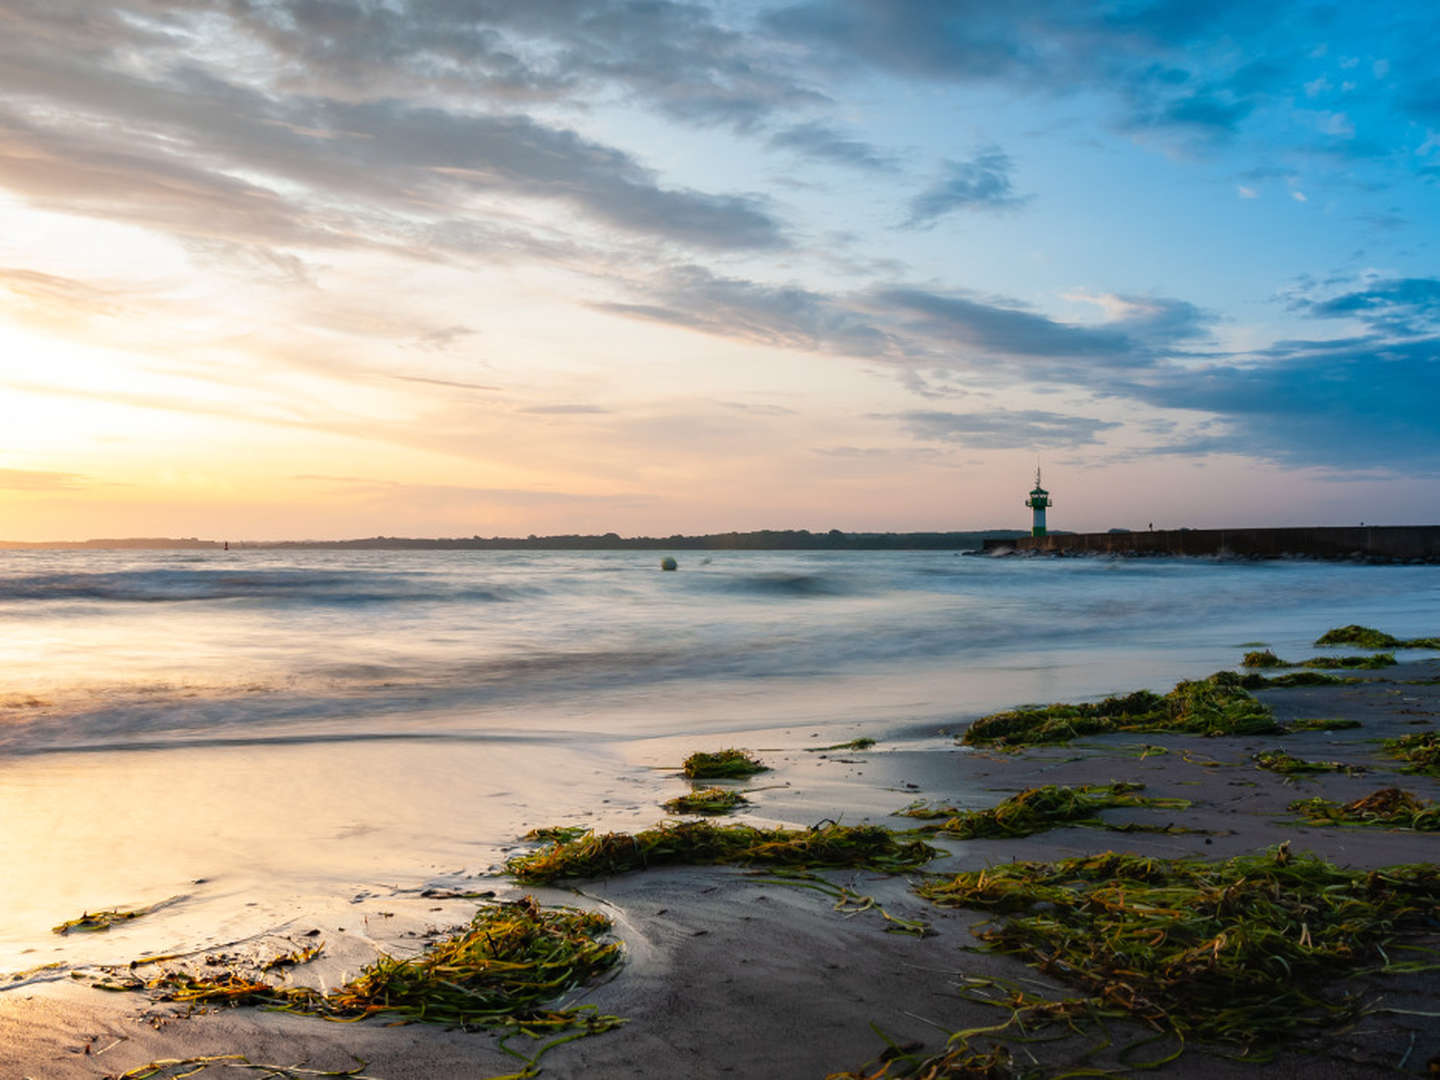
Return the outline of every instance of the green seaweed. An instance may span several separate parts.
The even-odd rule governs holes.
[[[310,1078],[348,1078],[352,1080],[380,1080],[362,1072],[367,1063],[360,1061],[352,1069],[332,1070],[317,1070],[298,1065],[285,1066],[269,1063],[254,1062],[240,1053],[192,1057],[183,1059],[158,1059],[118,1074],[108,1074],[104,1080],[181,1080],[215,1069],[264,1073],[262,1080],[306,1080]]]
[[[712,753],[698,752],[692,754],[684,761],[681,772],[689,779],[740,779],[769,769],[761,762],[740,750],[731,748]]]
[[[1278,688],[1322,686],[1354,685],[1365,681],[1355,677],[1330,675],[1311,670],[1289,672],[1267,678],[1257,673],[1248,673],[1240,677],[1240,685],[1247,690]]]
[[[1396,665],[1397,661],[1392,653],[1382,652],[1368,655],[1351,655],[1328,657],[1313,657],[1300,662],[1298,666],[1305,668],[1326,670],[1343,669],[1378,669]]]
[[[843,826],[829,821],[808,829],[761,828],[743,824],[719,825],[701,820],[663,823],[633,835],[625,833],[593,834],[510,858],[505,869],[521,882],[545,883],[564,878],[595,878],[662,865],[756,865],[818,868],[856,867],[891,873],[914,869],[942,853],[919,840],[903,840],[893,831],[874,825]]]
[[[1282,774],[1296,774],[1342,772],[1348,774],[1365,770],[1360,767],[1332,761],[1311,761],[1295,757],[1280,749],[1273,749],[1254,754],[1252,758],[1259,768]]]
[[[113,909],[84,913],[79,917],[69,920],[53,927],[51,932],[61,935],[77,932],[106,932],[113,926],[137,919],[176,902],[177,898],[172,897],[168,900],[134,909]]]
[[[996,1046],[984,1051],[973,1050],[967,1038],[958,1040],[959,1045],[949,1046],[938,1054],[923,1056],[915,1046],[901,1046],[887,1039],[890,1044],[873,1068],[827,1074],[826,1080],[887,1080],[892,1077],[905,1077],[909,1080],[1015,1080],[1016,1076],[1011,1052],[1005,1046]]]
[[[1407,763],[1402,771],[1410,773],[1419,773],[1440,776],[1440,734],[1433,732],[1424,732],[1384,740],[1383,745],[1386,751],[1391,756]]]
[[[486,1029],[551,1039],[529,1058],[500,1042],[506,1051],[526,1062],[526,1068],[515,1076],[532,1076],[538,1056],[559,1042],[612,1029],[624,1022],[587,1006],[554,1007],[551,1003],[573,988],[594,981],[620,959],[620,943],[600,939],[612,926],[604,915],[570,909],[542,909],[533,897],[483,907],[462,932],[434,943],[423,953],[403,960],[383,954],[350,981],[331,990],[276,985],[231,967],[218,974],[165,973],[145,983],[137,979],[107,988],[147,989],[162,999],[192,1006],[249,1005],[346,1022],[379,1015],[401,1022],[429,1022],[467,1029]]]
[[[1331,629],[1323,634],[1313,643],[1317,646],[1348,645],[1370,649],[1387,649],[1401,646],[1401,640],[1376,629],[1355,624],[1350,624],[1345,626]]]
[[[693,814],[716,815],[729,813],[740,806],[749,804],[749,800],[740,792],[716,787],[709,787],[684,794],[662,804],[663,809],[673,814]],[[574,840],[583,835],[586,830],[581,830],[576,834],[566,838]]]
[[[1272,651],[1267,649],[1262,651],[1251,651],[1244,654],[1241,662],[1243,666],[1251,668],[1269,668],[1291,666],[1285,661],[1281,659]]]
[[[1326,670],[1343,669],[1377,669],[1395,665],[1397,661],[1392,653],[1380,653],[1365,655],[1327,656],[1315,657],[1297,662],[1283,660],[1267,649],[1263,652],[1248,652],[1242,659],[1242,666],[1253,668],[1295,667]]]
[[[808,752],[818,752],[842,750],[864,750],[876,745],[877,740],[869,737],[859,737],[852,740],[827,746],[806,748]]]
[[[588,826],[580,825],[570,826],[550,826],[533,829],[525,834],[524,839],[535,841],[557,841],[562,842],[574,839],[584,835],[591,831]]]
[[[1056,862],[1018,862],[926,881],[917,890],[936,904],[990,910],[1004,919],[975,930],[987,949],[1022,956],[1043,972],[1079,990],[1093,1007],[1114,1010],[1179,1038],[1242,1045],[1255,1060],[1264,1060],[1287,1035],[1323,1029],[1360,1013],[1361,1001],[1342,992],[1342,981],[1358,973],[1387,970],[1386,946],[1399,938],[1427,932],[1440,894],[1440,867],[1426,863],[1368,871],[1345,870],[1313,855],[1294,855],[1283,845],[1266,853],[1213,863],[1198,859],[1154,859],[1112,852]]]
[[[1353,645],[1360,648],[1375,649],[1408,648],[1413,649],[1440,649],[1440,637],[1425,637],[1402,639],[1369,627],[1352,624],[1328,631],[1315,641],[1316,646],[1335,645]]]
[[[1162,697],[1144,689],[1122,697],[1111,697],[1097,703],[1063,704],[1017,709],[991,715],[974,721],[961,738],[965,744],[1000,747],[1061,743],[1077,737],[1118,732],[1169,732],[1204,735],[1246,735],[1278,733],[1282,730],[1267,707],[1258,701],[1245,689],[1243,676],[1224,670],[1205,679],[1182,682]]]
[[[974,839],[994,837],[1022,837],[1062,826],[1084,826],[1106,828],[1129,828],[1125,826],[1112,826],[1096,817],[1101,810],[1116,807],[1140,807],[1177,809],[1189,806],[1189,800],[1142,797],[1134,794],[1145,786],[1137,783],[1113,782],[1107,785],[1085,785],[1075,788],[1051,785],[1026,789],[991,808],[960,813],[932,829],[942,835],[959,839]]]
[[[1355,825],[1409,829],[1419,831],[1440,831],[1440,804],[1423,801],[1411,793],[1391,786],[1349,803],[1338,803],[1319,797],[1291,802],[1288,809],[1302,814],[1312,825]]]
[[[948,818],[963,813],[960,809],[948,803],[936,803],[923,799],[918,799],[913,801],[905,807],[895,812],[895,816],[903,816],[926,820]]]

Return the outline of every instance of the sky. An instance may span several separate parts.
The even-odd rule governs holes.
[[[1440,68],[1440,8],[1432,4],[1022,0],[0,0],[0,539],[143,536],[267,539],[592,533],[655,535],[774,528],[902,531],[1029,527],[1024,501],[1038,463],[1053,498],[1051,529],[1436,523],[1440,518]]]

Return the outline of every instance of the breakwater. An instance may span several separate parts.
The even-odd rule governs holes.
[[[1157,530],[1153,531],[1057,534],[1008,540],[986,540],[984,546],[986,553],[999,553],[1007,550],[1069,555],[1100,554],[1127,556],[1224,556],[1262,558],[1290,557],[1410,562],[1440,562],[1440,525],[1420,526],[1372,526]]]

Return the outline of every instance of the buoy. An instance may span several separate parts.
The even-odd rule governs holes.
[[[662,571],[675,571],[678,567],[677,561],[672,557],[664,557],[661,562],[661,567]]]

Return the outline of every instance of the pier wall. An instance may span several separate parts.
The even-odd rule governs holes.
[[[986,540],[986,552],[1009,548],[1018,552],[1033,551],[1061,554],[1110,554],[1132,556],[1228,556],[1261,558],[1304,557],[1333,559],[1360,558],[1407,561],[1416,560],[1440,562],[1440,526],[1372,526],[1162,530],[1113,533],[1054,534],[1010,540]]]

